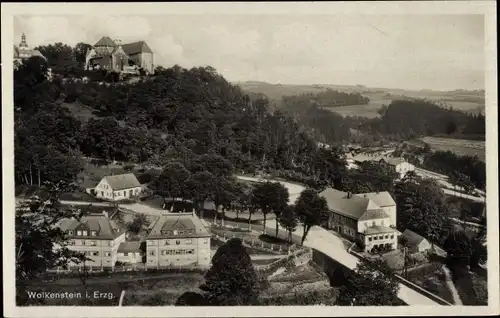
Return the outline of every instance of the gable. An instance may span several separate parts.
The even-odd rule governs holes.
[[[141,186],[134,174],[130,173],[131,174],[125,174],[109,176],[104,177],[106,180],[111,189],[116,191],[119,190],[141,187]]]

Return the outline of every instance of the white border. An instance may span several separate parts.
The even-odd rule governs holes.
[[[192,317],[277,316],[370,316],[375,315],[386,316],[403,315],[407,316],[476,315],[499,314],[499,301],[498,211],[498,190],[497,105],[496,46],[496,3],[492,1],[450,1],[432,2],[428,1],[416,2],[390,1],[392,2],[294,2],[280,3],[276,2],[186,3],[42,3],[2,4],[2,75],[3,203],[3,256],[4,316],[11,317]],[[488,261],[489,307],[478,307],[442,306],[438,309],[433,306],[389,307],[335,307],[317,306],[301,307],[297,306],[277,307],[224,307],[220,308],[196,307],[15,307],[14,272],[14,220],[13,216],[14,198],[13,163],[13,130],[12,63],[8,62],[13,60],[13,15],[95,15],[105,17],[108,12],[118,15],[127,15],[232,14],[256,15],[271,14],[384,14],[391,15],[408,14],[484,14],[486,31],[486,60],[485,85],[486,91],[487,165]]]

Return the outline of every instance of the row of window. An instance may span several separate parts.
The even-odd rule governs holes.
[[[71,245],[92,246],[97,246],[97,241],[93,240],[69,240],[68,244]],[[110,240],[101,240],[101,245],[104,246],[109,246],[113,247],[114,246],[114,242]]]
[[[185,245],[189,245],[193,244],[193,240],[191,239],[187,239],[179,240],[181,239],[176,240],[170,239],[172,240],[167,239],[165,240],[159,240],[158,243],[160,245],[179,245],[183,244]],[[147,240],[147,245],[150,246],[156,245],[157,240]],[[207,244],[208,243],[208,239],[203,239],[202,242],[203,244]]]
[[[84,236],[97,236],[97,231],[78,230],[77,231],[69,230],[68,233],[68,235],[73,236],[71,235]]]
[[[175,250],[162,250],[160,251],[160,255],[179,255],[194,254],[195,250],[193,249],[179,249]],[[156,254],[154,250],[148,253],[148,255],[153,256],[157,255]]]
[[[100,256],[99,251],[85,251],[84,254],[86,256]],[[111,256],[111,252],[104,252],[104,256],[109,257]]]
[[[387,239],[391,238],[389,239],[394,239],[394,235],[392,233],[391,235],[385,234],[386,235],[373,236],[369,236],[368,238],[369,242],[370,240],[371,242],[373,237],[373,240],[378,240]]]
[[[195,232],[195,230],[191,229],[187,230],[180,231],[176,230],[170,231],[171,230],[166,231],[162,231],[161,234],[164,235],[175,235],[173,236],[181,235],[185,235],[194,234]]]

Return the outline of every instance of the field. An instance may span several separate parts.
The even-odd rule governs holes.
[[[459,139],[445,138],[429,137],[425,137],[420,140],[429,144],[432,149],[438,151],[451,151],[458,155],[465,156],[472,156],[477,155],[481,161],[485,161],[486,156],[485,147],[485,141],[469,140]]]

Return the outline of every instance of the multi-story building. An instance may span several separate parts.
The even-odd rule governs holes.
[[[121,243],[125,241],[125,231],[118,226],[109,216],[107,211],[103,209],[102,213],[97,213],[93,212],[83,217],[79,220],[74,218],[70,219],[64,219],[59,226],[67,235],[69,240],[68,245],[68,249],[85,254],[90,260],[77,265],[80,267],[84,266],[88,269],[113,269],[117,260],[117,252]]]
[[[116,72],[130,72],[130,66],[134,65],[145,70],[146,73],[153,73],[154,68],[153,61],[154,54],[145,41],[133,42],[134,43],[122,44],[118,43],[107,36],[104,36],[87,52],[86,59],[85,69],[89,70],[94,69],[103,69]]]
[[[394,157],[392,158],[384,158],[380,160],[381,163],[385,163],[392,171],[398,174],[400,179],[404,178],[404,177],[407,173],[411,171],[415,171],[415,166],[400,157]]]
[[[318,194],[326,200],[330,213],[327,226],[341,234],[349,238],[358,240],[362,242],[366,251],[370,251],[374,248],[385,247],[397,248],[397,237],[400,233],[396,228],[396,204],[388,192],[355,194],[343,192],[332,188],[329,188]]]
[[[159,217],[155,223],[151,225],[149,233],[146,239],[146,268],[160,268],[172,266],[182,266],[191,265],[203,267],[208,267],[211,261],[210,234],[208,230],[194,212],[182,213],[171,213],[166,211]]]

